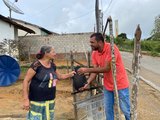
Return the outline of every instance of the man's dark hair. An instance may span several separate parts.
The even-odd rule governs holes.
[[[102,34],[100,33],[93,33],[90,37],[90,38],[95,37],[95,38],[97,42],[101,41],[104,42],[104,38]]]

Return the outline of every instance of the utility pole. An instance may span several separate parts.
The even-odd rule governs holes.
[[[99,0],[96,0],[95,6],[95,10],[96,22],[96,29],[97,31],[96,32],[102,33],[103,29],[103,14],[101,10],[99,8]]]
[[[118,20],[115,20],[115,32],[116,38],[118,35],[118,31],[119,33],[118,28]]]

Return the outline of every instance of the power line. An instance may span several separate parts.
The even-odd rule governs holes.
[[[61,24],[66,22],[69,21],[70,21],[81,18],[88,15],[88,14],[92,13],[95,9],[92,9],[92,10],[80,16],[72,18],[68,20],[63,20],[63,21],[52,24],[53,25]]]
[[[104,13],[108,11],[109,7],[110,7],[112,2],[114,1],[112,0],[110,0],[110,2],[108,6],[103,12]]]
[[[52,4],[45,8],[40,10],[39,12],[32,15],[27,15],[29,16],[33,16],[31,17],[35,16],[34,17],[38,16],[44,12],[45,11],[49,9],[50,8],[51,8],[56,5],[59,1],[57,1],[53,4]]]
[[[101,0],[101,9],[103,12],[103,1]]]

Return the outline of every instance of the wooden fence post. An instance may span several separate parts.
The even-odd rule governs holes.
[[[132,81],[133,83],[131,93],[131,120],[137,120],[137,106],[138,98],[137,100],[138,91],[139,77],[140,61],[140,55],[141,57],[140,53],[141,47],[140,41],[141,37],[141,30],[139,25],[138,25],[136,30],[135,33],[134,46],[133,59],[132,64],[133,74],[132,72],[133,76],[133,81]]]
[[[114,41],[113,32],[112,19],[110,16],[108,19],[109,23],[109,27],[110,37],[111,51],[112,62],[111,63],[112,73],[114,85],[114,93],[115,107],[115,114],[116,120],[121,120],[121,116],[119,102],[119,98],[117,85],[116,76],[116,63],[114,49]]]

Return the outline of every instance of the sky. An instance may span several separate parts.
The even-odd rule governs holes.
[[[12,12],[12,18],[14,18],[22,20],[45,28],[53,32],[62,33],[75,33],[88,32],[92,32],[94,31],[94,27],[96,23],[95,16],[95,0],[18,0],[18,2],[14,2],[14,0],[8,0],[11,2],[21,10],[25,13],[23,15]],[[107,21],[108,16],[111,16],[113,21],[113,30],[114,28],[114,21],[118,19],[118,26],[119,34],[122,33],[126,33],[128,38],[132,39],[134,36],[135,31],[138,24],[140,24],[140,25],[142,32],[142,37],[140,38],[144,39],[150,37],[152,31],[154,27],[154,21],[156,16],[160,15],[160,0],[99,0],[100,6],[101,11],[102,9],[103,17],[103,24],[105,25],[106,19]],[[7,17],[9,16],[9,10],[5,5],[2,0],[0,0],[0,14]]]

